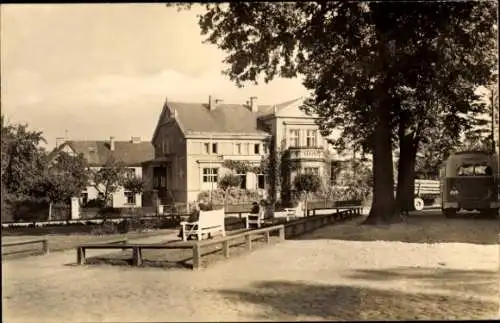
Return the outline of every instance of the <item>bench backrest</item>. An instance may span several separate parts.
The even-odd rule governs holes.
[[[199,217],[198,224],[200,228],[206,228],[220,225],[224,227],[225,212],[223,207],[222,209],[209,211],[200,211]]]

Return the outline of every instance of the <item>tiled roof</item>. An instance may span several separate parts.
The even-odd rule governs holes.
[[[250,110],[250,108],[243,105],[233,104],[218,104],[214,110],[210,111],[207,104],[199,103],[169,102],[166,104],[173,110],[175,110],[179,121],[185,134],[202,132],[221,133],[235,133],[258,134],[265,134],[265,132],[257,128],[257,118],[271,111],[272,106],[259,106],[259,110],[255,113]]]
[[[114,151],[111,151],[109,145],[109,141],[65,141],[77,154],[82,153],[90,165],[104,165],[109,157],[113,156],[115,158],[130,166],[135,165],[140,166],[142,162],[149,160],[154,159],[154,148],[150,142],[143,142],[133,143],[130,141],[115,141],[115,147]]]
[[[252,112],[249,106],[241,104],[217,104],[216,108],[211,111],[206,103],[196,103],[174,102],[168,101],[166,105],[173,111],[175,110],[179,124],[185,134],[196,133],[228,133],[251,134],[266,134],[268,133],[258,128],[257,118],[267,116],[274,114],[274,105],[258,105],[258,112]],[[275,105],[278,111],[302,98],[299,98]]]

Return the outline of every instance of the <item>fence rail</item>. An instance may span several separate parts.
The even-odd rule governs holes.
[[[40,243],[42,245],[42,249],[44,254],[48,254],[49,252],[49,248],[48,239],[33,239],[35,240],[30,240],[15,242],[9,242],[3,243],[1,244],[2,248],[12,247],[25,245],[32,244],[36,244]],[[7,253],[1,252],[5,255],[15,254],[27,252],[31,252],[34,250],[20,250],[22,251],[18,251],[10,253]]]
[[[279,232],[280,241],[285,239],[285,226],[282,224],[254,230],[251,230],[228,236],[211,240],[205,240],[192,242],[190,241],[178,241],[172,243],[154,244],[120,244],[116,242],[110,243],[105,243],[85,244],[81,245],[76,248],[77,254],[77,264],[83,265],[86,264],[86,250],[91,249],[132,249],[132,265],[139,266],[143,264],[142,250],[147,249],[191,249],[193,256],[193,269],[200,269],[201,265],[202,248],[218,244],[221,244],[225,257],[228,258],[230,254],[229,251],[231,243],[240,238],[244,237],[248,250],[252,250],[252,241],[256,235],[262,234],[268,244],[270,243],[270,233],[275,231]]]

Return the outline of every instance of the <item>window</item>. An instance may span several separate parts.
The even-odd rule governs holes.
[[[160,176],[160,187],[166,187],[166,177],[164,176]]]
[[[86,206],[88,201],[88,193],[86,192],[82,192],[80,198],[80,202],[82,206]]]
[[[257,175],[258,183],[258,188],[261,189],[265,189],[265,180],[266,178],[264,174],[259,174]]]
[[[135,178],[136,176],[135,169],[131,168],[127,168],[129,169],[126,169],[125,174],[126,178]]]
[[[126,204],[130,204],[135,205],[136,203],[136,195],[129,191],[125,191],[124,194],[126,198]]]
[[[246,189],[246,182],[247,174],[245,173],[237,173],[236,176],[240,177],[240,188],[245,189]]]
[[[319,175],[319,168],[315,167],[305,167],[304,170],[305,173],[308,174],[312,174]]]
[[[237,144],[235,144],[235,154],[241,155],[241,144],[239,143]]]
[[[306,142],[306,146],[309,147],[316,147],[317,145],[317,141],[316,130],[307,130]]]
[[[218,180],[218,168],[203,168],[203,182],[206,183],[213,182],[217,182]]]
[[[290,147],[299,147],[299,130],[297,129],[290,129],[290,133],[289,137],[290,141]]]
[[[260,144],[254,144],[254,154],[260,154]]]
[[[487,165],[471,164],[463,164],[457,168],[457,175],[460,176],[491,176],[492,174],[492,169],[491,167]]]
[[[212,152],[213,154],[217,154],[218,152],[218,144],[216,143],[212,143]]]
[[[203,146],[203,153],[205,154],[209,154],[210,150],[209,151],[210,146],[209,143],[204,143]]]

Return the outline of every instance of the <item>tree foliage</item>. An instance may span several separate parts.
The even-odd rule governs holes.
[[[5,192],[14,196],[21,197],[30,195],[35,183],[42,175],[46,160],[46,155],[45,150],[40,147],[40,143],[45,142],[42,132],[30,130],[26,124],[8,124],[2,114],[1,121],[1,170],[2,182]]]
[[[311,192],[315,192],[319,190],[321,187],[321,180],[319,176],[315,174],[306,173],[302,173],[296,175],[293,182],[295,188],[299,191]]]
[[[58,152],[56,157],[52,160],[48,160],[48,163],[42,175],[36,181],[31,193],[38,198],[46,199],[50,203],[49,214],[49,219],[51,218],[52,204],[59,203],[68,203],[72,197],[79,197],[81,192],[87,187],[89,176],[87,162],[82,155],[72,156],[65,152]]]
[[[117,192],[123,185],[126,179],[126,169],[123,163],[111,156],[106,162],[104,166],[96,170],[92,170],[91,179],[91,183],[100,194],[102,194],[104,200],[108,203],[110,202],[113,193]]]
[[[137,177],[133,176],[134,177],[130,177],[126,178],[123,182],[123,185],[124,189],[132,193],[133,194],[140,194],[144,191],[145,185],[145,184],[142,178]]]
[[[238,187],[241,183],[241,178],[238,176],[234,174],[226,174],[220,178],[218,185],[219,188],[225,191],[232,187]]]

